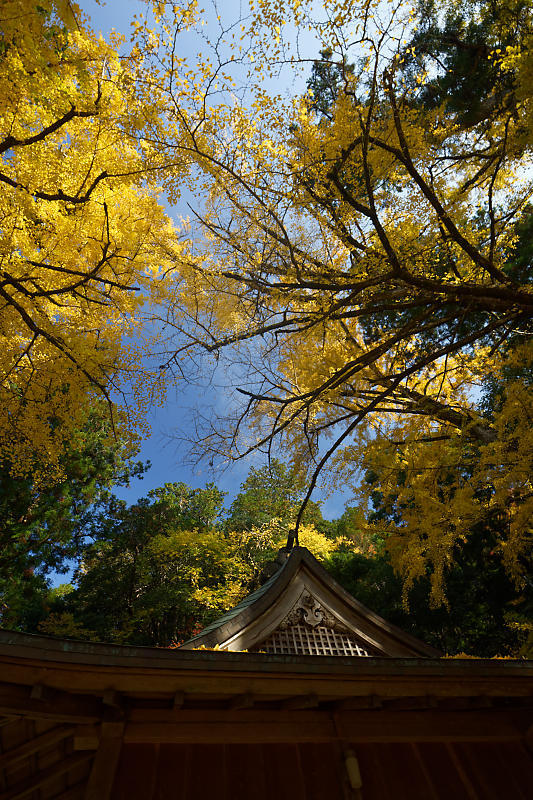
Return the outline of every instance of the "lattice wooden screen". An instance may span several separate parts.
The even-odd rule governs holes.
[[[359,656],[363,657],[372,655],[357,639],[353,634],[337,632],[327,627],[320,625],[313,627],[303,624],[297,624],[286,628],[276,630],[263,642],[255,646],[252,650],[268,653],[317,655]]]

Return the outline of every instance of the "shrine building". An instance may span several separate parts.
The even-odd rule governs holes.
[[[95,644],[0,630],[0,800],[379,800],[530,800],[533,796],[533,662],[517,660],[444,658],[438,651],[387,622],[348,594],[304,547],[280,550],[278,569],[258,590],[178,649]]]

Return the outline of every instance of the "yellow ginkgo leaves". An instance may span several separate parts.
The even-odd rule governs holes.
[[[161,276],[170,268],[169,255],[177,253],[176,232],[157,201],[157,178],[161,160],[142,144],[144,109],[135,88],[137,66],[135,60],[120,59],[116,51],[85,28],[75,4],[45,0],[38,4],[9,0],[1,5],[2,31],[0,70],[1,233],[0,238],[0,400],[2,407],[0,430],[0,458],[17,475],[29,469],[53,476],[64,441],[68,440],[93,396],[106,397],[116,426],[124,422],[124,412],[114,407],[128,393],[132,420],[136,413],[132,385],[141,403],[152,390],[150,376],[138,363],[143,344],[138,335],[143,306],[154,295],[159,302],[167,290]]]

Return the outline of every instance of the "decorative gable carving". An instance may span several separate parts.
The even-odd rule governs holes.
[[[278,626],[281,630],[301,623],[313,628],[319,624],[340,632],[348,632],[348,628],[322,605],[317,599],[307,591],[303,591],[291,610]]]
[[[281,621],[276,629],[263,641],[254,646],[252,650],[268,653],[314,655],[331,655],[368,656],[373,655],[366,644],[360,639],[322,603],[308,591],[304,590],[289,612]]]

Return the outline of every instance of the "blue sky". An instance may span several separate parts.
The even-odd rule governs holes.
[[[135,480],[130,487],[118,490],[117,494],[128,502],[134,502],[138,497],[143,496],[151,489],[160,486],[166,482],[181,481],[193,487],[203,487],[206,482],[213,480],[222,491],[227,492],[226,505],[230,503],[252,466],[262,466],[264,462],[258,457],[238,462],[221,473],[213,475],[203,466],[194,466],[187,462],[187,447],[172,436],[177,429],[186,427],[192,411],[200,399],[205,402],[213,398],[217,400],[218,388],[206,386],[203,390],[179,385],[169,388],[166,404],[161,408],[154,408],[149,415],[152,434],[143,441],[139,458],[151,461],[152,466],[142,480]],[[142,13],[146,8],[145,4],[136,0],[112,0],[99,4],[93,0],[78,0],[80,7],[90,17],[92,29],[106,37],[113,28],[122,33],[128,35],[134,14]],[[340,516],[350,495],[346,493],[336,492],[324,501],[323,510],[325,516],[332,519]],[[235,14],[241,5],[238,0],[225,0],[224,8]],[[188,209],[177,207],[173,209],[169,208],[169,213],[177,217],[188,214]],[[313,499],[323,499],[318,491]],[[198,44],[192,38],[191,47]],[[180,54],[187,57],[186,51]]]

